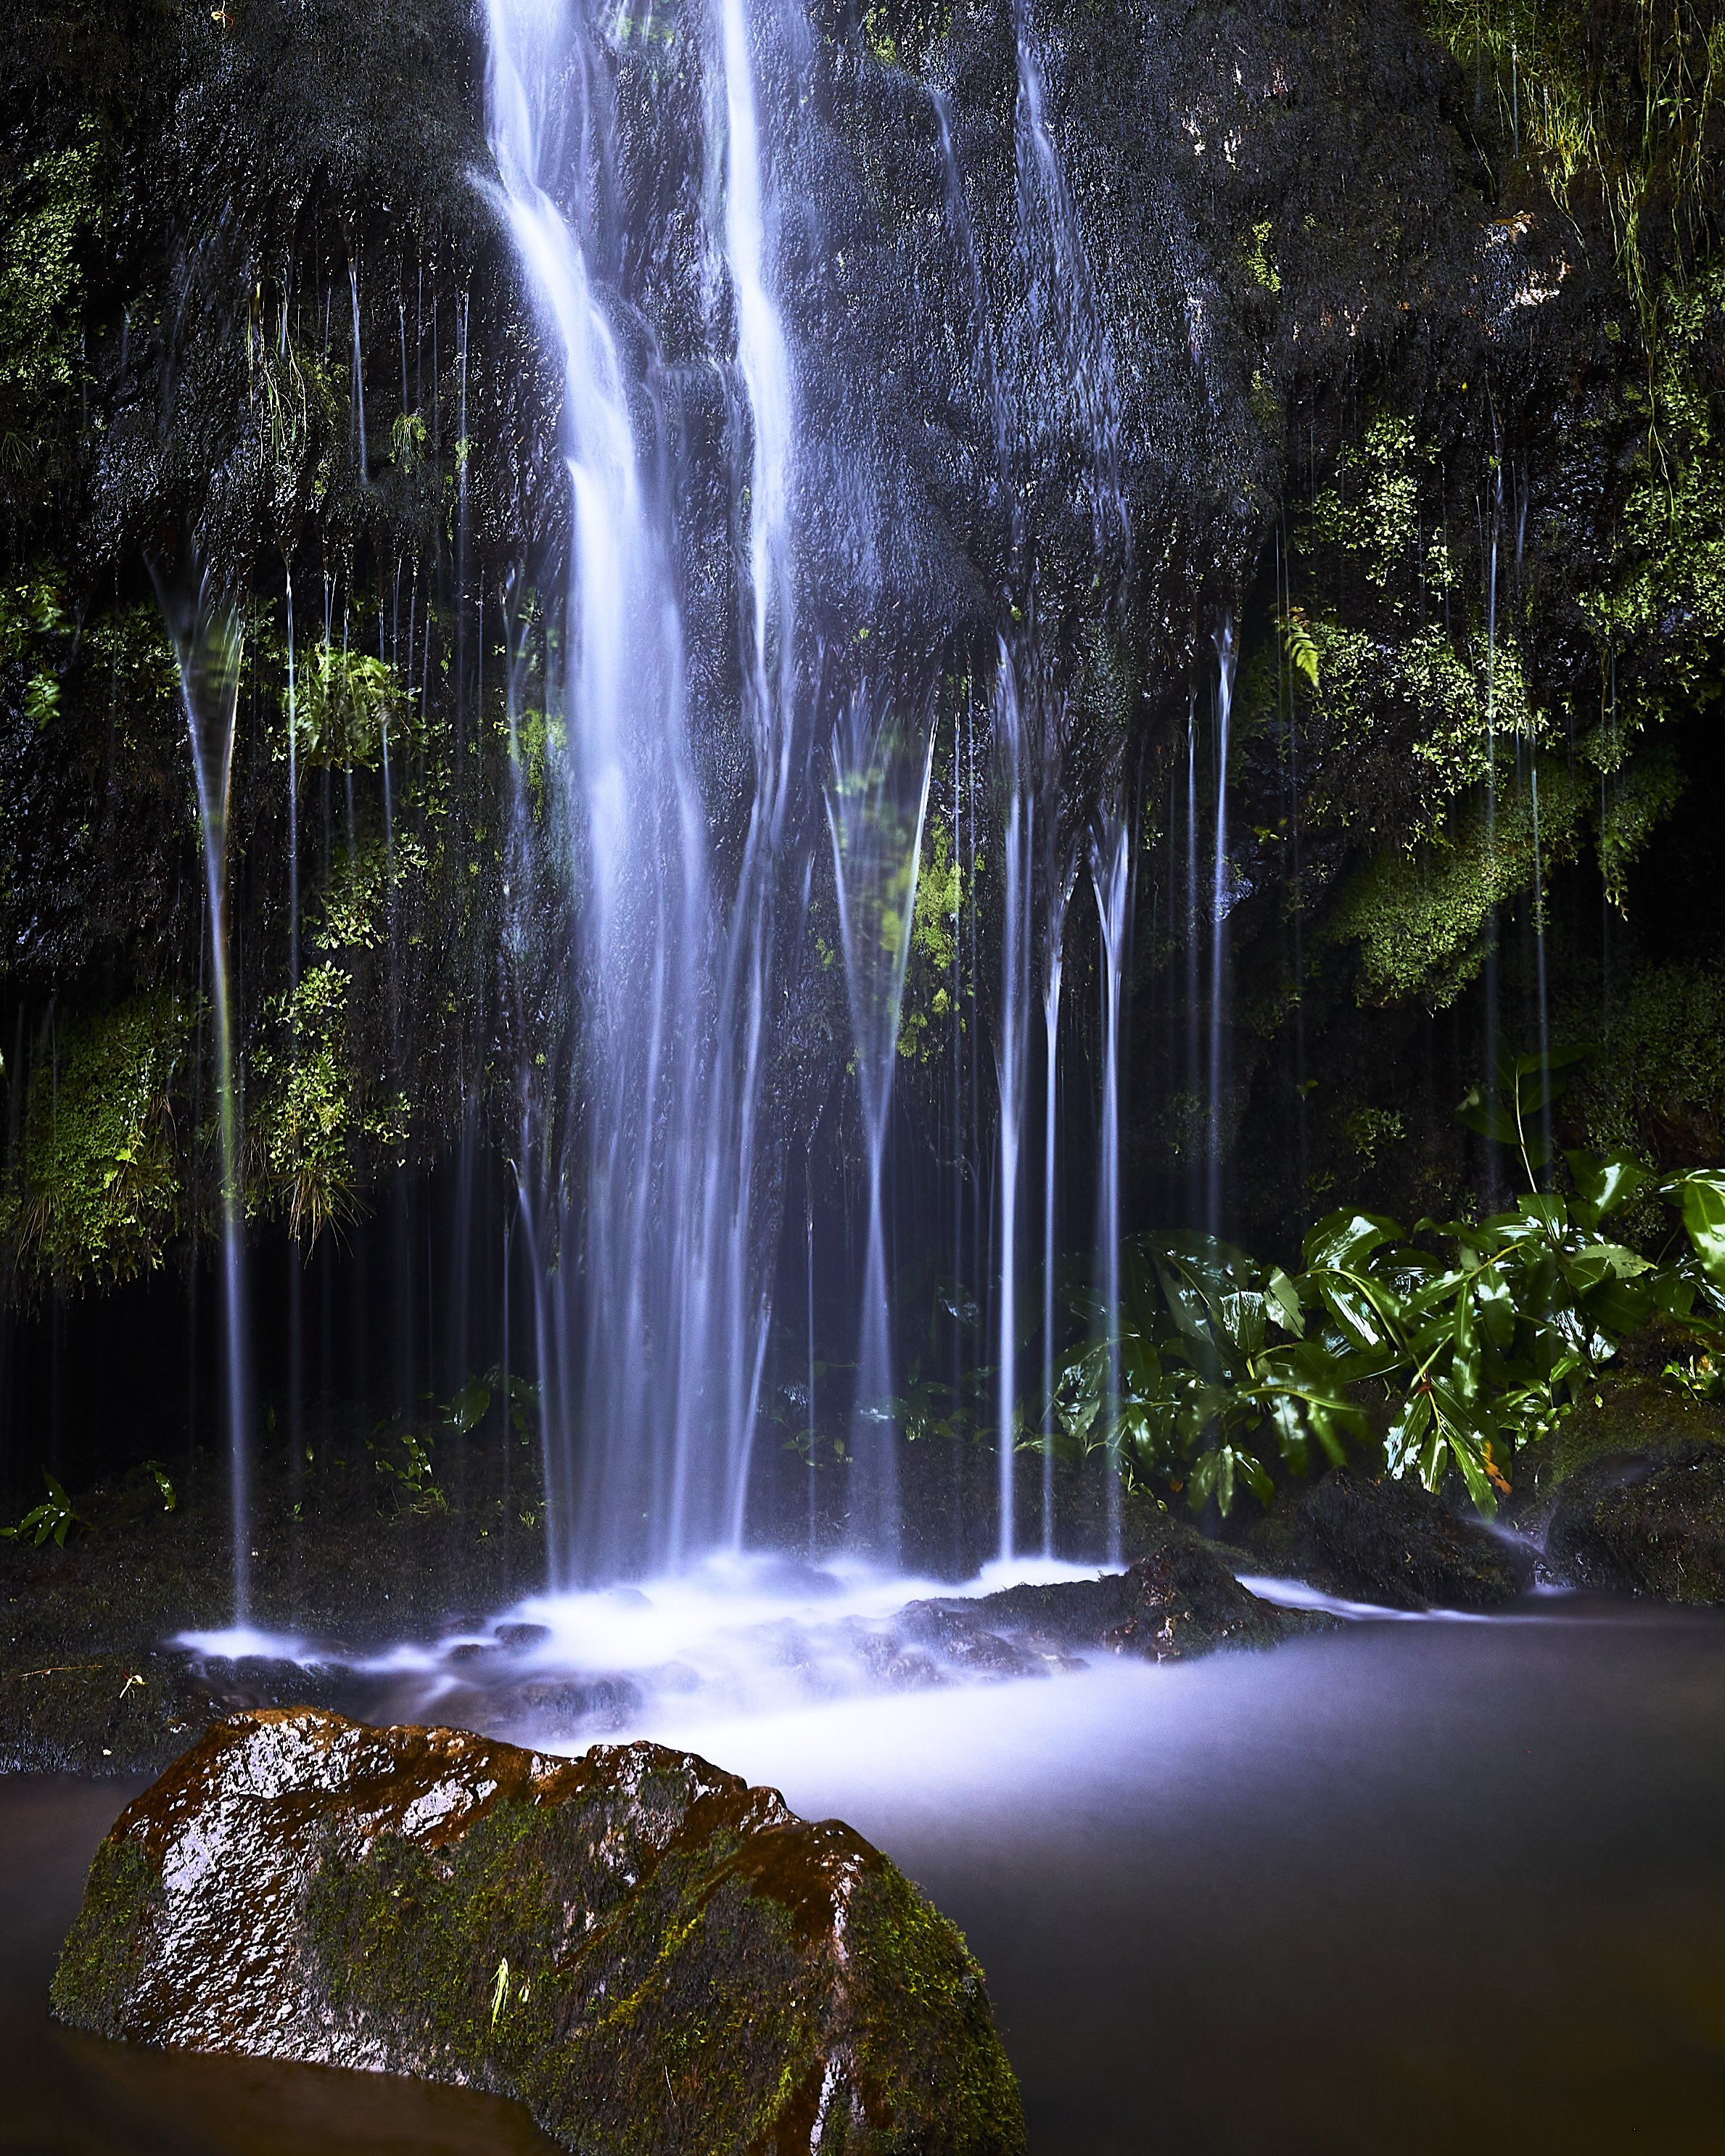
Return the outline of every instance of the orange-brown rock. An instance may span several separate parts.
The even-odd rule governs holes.
[[[977,1969],[957,1933],[880,1853],[841,1823],[798,1820],[779,1797],[688,1755],[639,1743],[557,1759],[447,1728],[371,1728],[316,1709],[241,1713],[215,1727],[123,1814],[101,1848],[54,1984],[61,2018],[115,2038],[418,2074],[521,2097],[549,2132],[593,2156],[716,2156],[721,2151],[1002,2156],[1024,2145],[1019,2101]]]

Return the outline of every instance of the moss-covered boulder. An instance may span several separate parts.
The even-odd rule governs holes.
[[[1626,1346],[1623,1366],[1600,1373],[1591,1389],[1584,1391],[1549,1440],[1527,1449],[1517,1461],[1515,1479],[1518,1495],[1527,1493],[1532,1518],[1538,1524],[1549,1514],[1551,1502],[1579,1471],[1617,1455],[1667,1455],[1707,1446],[1725,1447],[1725,1404],[1696,1396],[1661,1374],[1658,1366],[1672,1351],[1656,1337],[1636,1339]],[[1630,1365],[1631,1353],[1644,1366]]]
[[[1725,1603],[1725,1446],[1703,1441],[1656,1450],[1606,1455],[1576,1469],[1565,1479],[1558,1494],[1546,1532],[1543,1569],[1556,1582],[1579,1588],[1632,1593],[1687,1604]]]
[[[1024,2143],[1019,2100],[977,1969],[957,1933],[880,1854],[842,1823],[800,1821],[779,1797],[690,1756],[646,1743],[600,1748],[568,1761],[438,1727],[373,1729],[315,1709],[240,1713],[214,1727],[123,1814],[100,1848],[52,1988],[60,2019],[113,2038],[421,2075],[521,2098],[547,2130],[587,2156],[652,2156],[814,2151],[820,2156],[1003,2156]]]
[[[1270,1512],[1249,1532],[1253,1558],[1266,1573],[1301,1578],[1326,1593],[1397,1609],[1494,1607],[1512,1600],[1527,1585],[1531,1566],[1521,1550],[1473,1519],[1456,1516],[1442,1500],[1410,1480],[1368,1477],[1335,1470],[1313,1483],[1297,1485],[1281,1493]]]

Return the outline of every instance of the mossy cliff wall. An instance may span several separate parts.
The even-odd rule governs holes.
[[[1720,1157],[1725,1065],[1706,1045],[1719,996],[1716,736],[1725,626],[1725,281],[1717,216],[1722,38],[1717,9],[1667,0],[1152,8],[1103,0],[1032,10],[1047,105],[1091,281],[1049,312],[1057,242],[1021,212],[1021,88],[1012,8],[814,10],[803,247],[787,249],[781,295],[810,437],[870,475],[883,541],[866,563],[834,552],[812,584],[832,664],[932,701],[939,723],[899,1089],[910,1122],[935,1130],[962,1034],[988,1069],[1002,896],[988,757],[974,753],[1002,623],[1036,655],[1025,693],[1060,718],[1066,784],[1052,839],[1081,848],[1095,800],[1122,774],[1137,846],[1125,1164],[1132,1217],[1198,1218],[1214,1145],[1237,1231],[1287,1241],[1315,1210],[1353,1195],[1407,1212],[1454,1210],[1491,1173],[1450,1113],[1497,1039],[1597,1041],[1568,1136],[1639,1145],[1673,1165]],[[27,0],[3,33],[8,235],[0,261],[0,1255],[14,1307],[151,1273],[220,1223],[208,934],[182,682],[215,640],[238,652],[228,863],[238,993],[244,1212],[255,1233],[305,1243],[355,1219],[390,1179],[475,1146],[552,1161],[580,1086],[570,887],[556,834],[566,521],[553,382],[486,184],[482,56],[469,9],[309,0],[90,10]],[[643,244],[616,274],[658,346],[689,556],[679,567],[716,844],[742,826],[734,511],[721,457],[733,366],[677,242],[699,196],[703,49],[683,17],[615,53],[620,165]],[[776,1102],[836,1189],[850,1127],[848,1022],[821,845]],[[1238,665],[1221,864],[1215,863],[1216,635],[1231,618]],[[1096,926],[1081,898],[1068,934],[1071,1011],[1094,1007]],[[1091,1149],[1088,1099],[1069,1086],[1073,1160]]]

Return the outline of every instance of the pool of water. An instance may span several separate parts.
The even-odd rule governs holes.
[[[1166,1668],[1109,1665],[1069,1678],[848,1699],[779,1712],[685,1712],[678,1735],[733,1769],[777,1784],[805,1815],[844,1816],[887,1850],[964,1928],[981,1960],[1022,2086],[1037,2156],[1469,2156],[1717,2152],[1725,2135],[1725,1619],[1563,1604],[1481,1624],[1363,1624],[1276,1650]],[[528,2150],[548,2146],[506,2105],[376,2076],[159,2056],[69,2036],[47,2022],[42,1993],[90,1851],[126,1792],[112,1785],[22,1779],[0,1785],[0,2148],[49,2151]]]

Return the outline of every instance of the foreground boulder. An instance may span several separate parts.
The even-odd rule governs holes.
[[[1362,1477],[1337,1469],[1313,1482],[1281,1491],[1271,1511],[1249,1533],[1250,1553],[1267,1573],[1299,1578],[1327,1594],[1394,1609],[1486,1609],[1512,1601],[1528,1584],[1532,1561],[1518,1547],[1492,1533],[1481,1522],[1456,1517],[1440,1499],[1410,1479]]]
[[[688,1755],[639,1743],[557,1759],[446,1728],[372,1727],[302,1707],[241,1713],[216,1726],[122,1815],[100,1849],[53,1984],[59,2018],[111,2038],[418,2075],[519,2097],[548,2132],[587,2156],[788,2156],[792,2150],[847,2156],[1004,2156],[1024,2143],[1019,2100],[977,1969],[958,1933],[881,1855],[842,1823],[800,1821],[779,1797]]]

